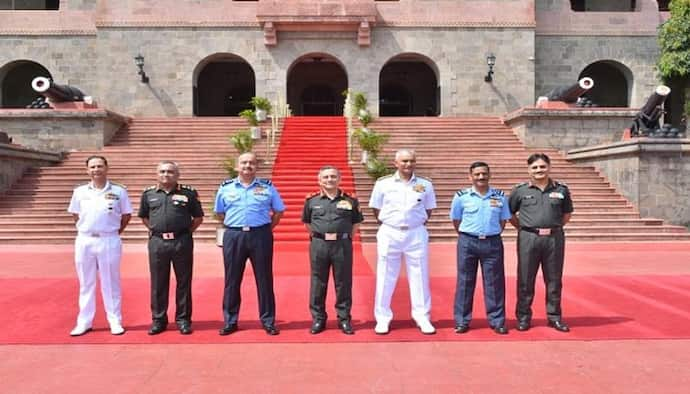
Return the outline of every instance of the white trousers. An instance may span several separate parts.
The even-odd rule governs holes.
[[[399,275],[402,258],[405,258],[411,305],[411,315],[414,320],[421,321],[430,319],[431,299],[429,284],[428,261],[428,233],[426,227],[421,226],[408,230],[399,230],[386,225],[381,225],[377,233],[377,272],[374,314],[377,323],[389,323],[393,317],[391,306],[391,300]]]
[[[77,325],[81,327],[91,327],[95,315],[96,281],[97,273],[100,277],[101,291],[107,318],[109,324],[121,324],[122,319],[121,310],[120,265],[122,246],[120,237],[116,234],[105,237],[93,237],[82,235],[78,235],[75,241],[75,265],[80,285],[79,298],[79,313],[77,319]]]

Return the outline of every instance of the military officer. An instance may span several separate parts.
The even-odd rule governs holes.
[[[166,330],[168,322],[167,314],[169,295],[170,267],[171,261],[176,279],[176,307],[175,320],[181,335],[188,335],[192,333],[192,290],[191,286],[193,269],[193,240],[192,233],[201,225],[204,215],[197,191],[190,186],[178,184],[180,173],[178,165],[171,161],[163,161],[157,166],[158,184],[147,188],[142,195],[138,215],[150,232],[148,247],[151,282],[151,297],[152,325],[148,331],[148,335],[156,335]]]
[[[550,158],[542,153],[535,153],[527,158],[529,181],[515,186],[511,193],[509,200],[510,209],[512,214],[511,222],[518,230],[518,281],[516,314],[518,321],[517,330],[526,332],[531,326],[532,311],[531,307],[534,296],[536,275],[540,265],[546,286],[546,310],[549,326],[561,332],[568,332],[570,327],[562,320],[561,297],[565,239],[563,229],[570,219],[573,211],[573,205],[568,187],[563,183],[550,179]]]
[[[125,186],[110,181],[107,176],[108,172],[108,163],[104,156],[92,156],[86,159],[87,172],[91,179],[90,183],[79,186],[74,190],[68,209],[74,218],[78,232],[75,242],[75,265],[80,285],[79,296],[79,312],[76,325],[70,333],[71,336],[79,336],[91,331],[95,313],[96,287],[97,272],[100,277],[101,291],[107,319],[109,323],[111,334],[116,335],[124,334],[125,330],[122,325],[120,276],[120,264],[122,249],[121,235],[131,218],[132,208]]]
[[[478,265],[481,263],[485,306],[489,325],[497,334],[507,334],[508,330],[505,324],[505,294],[504,251],[501,233],[511,216],[507,200],[502,191],[489,186],[490,172],[488,163],[479,161],[471,164],[469,168],[469,178],[473,186],[457,192],[452,201],[450,215],[453,224],[459,235],[457,246],[457,276],[454,308],[455,332],[461,334],[469,330],[472,314],[473,300],[477,275]]]
[[[339,170],[332,166],[325,166],[320,169],[318,176],[320,191],[307,195],[302,214],[302,220],[310,234],[310,262],[311,272],[310,295],[310,310],[313,320],[310,332],[315,335],[326,329],[327,314],[325,308],[325,302],[330,268],[332,265],[336,296],[335,306],[339,321],[338,325],[343,333],[350,335],[354,333],[351,323],[352,289],[352,236],[356,232],[357,224],[363,221],[358,200],[339,189],[341,175]]]
[[[378,222],[382,224],[377,233],[377,270],[375,304],[374,312],[376,321],[375,332],[380,335],[388,334],[393,314],[390,306],[392,296],[399,274],[402,256],[405,256],[409,285],[412,317],[423,334],[435,334],[435,329],[430,320],[431,299],[429,285],[428,260],[428,233],[425,226],[436,204],[434,189],[430,180],[417,176],[414,172],[416,165],[416,156],[413,150],[403,149],[396,152],[394,162],[397,171],[391,175],[380,178],[375,183],[369,203]]]
[[[255,177],[258,166],[256,155],[250,152],[240,155],[237,159],[238,177],[224,181],[216,194],[214,210],[218,218],[223,221],[226,230],[223,237],[223,256],[225,272],[225,283],[223,301],[224,326],[218,331],[221,336],[228,335],[238,330],[238,317],[240,306],[240,288],[247,258],[251,260],[257,288],[260,318],[263,328],[268,335],[279,335],[279,330],[275,325],[275,302],[272,267],[273,253],[273,236],[272,229],[278,224],[285,209],[284,204],[278,192],[269,180]]]

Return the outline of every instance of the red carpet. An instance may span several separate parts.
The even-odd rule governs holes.
[[[300,219],[306,195],[319,190],[317,178],[319,169],[325,165],[334,165],[342,172],[341,188],[350,193],[354,192],[354,178],[347,159],[347,135],[344,117],[287,117],[285,121],[271,179],[278,189],[286,205],[286,210],[279,226],[275,229],[274,234],[276,241],[304,241],[308,239],[308,235]]]
[[[354,280],[353,324],[357,331],[354,336],[345,336],[335,329],[332,318],[328,331],[314,337],[307,332],[311,322],[307,307],[309,282],[307,275],[285,275],[276,277],[277,317],[282,333],[276,337],[269,337],[258,327],[255,288],[250,271],[243,285],[243,302],[240,317],[240,331],[227,337],[217,336],[217,330],[221,325],[221,306],[222,278],[197,278],[194,282],[194,333],[190,336],[180,336],[172,323],[169,331],[154,337],[146,335],[150,320],[148,305],[148,279],[123,279],[123,300],[124,324],[129,332],[118,337],[109,334],[100,302],[93,332],[78,338],[68,337],[76,312],[77,279],[0,279],[0,307],[5,316],[0,333],[0,344],[121,343],[234,343],[269,342],[371,342],[394,341],[488,341],[659,339],[690,339],[690,332],[687,328],[690,321],[690,276],[654,276],[648,275],[626,276],[580,276],[565,278],[564,314],[573,331],[568,334],[559,333],[544,326],[543,290],[540,285],[536,298],[534,328],[524,333],[514,330],[514,278],[508,278],[508,307],[510,335],[498,336],[487,328],[481,297],[475,297],[475,318],[470,332],[464,335],[453,334],[452,303],[454,291],[454,278],[432,278],[433,318],[439,332],[432,336],[422,336],[409,319],[409,303],[406,280],[400,280],[394,301],[395,318],[390,335],[377,337],[373,331],[372,313],[374,276],[358,275]],[[330,316],[335,317],[332,306],[334,298],[331,287],[327,303]]]

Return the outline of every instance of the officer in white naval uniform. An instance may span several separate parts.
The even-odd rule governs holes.
[[[120,236],[131,218],[132,208],[128,195],[124,186],[110,182],[107,177],[108,167],[107,160],[101,156],[91,156],[86,161],[87,170],[92,182],[77,187],[73,192],[68,211],[73,214],[78,232],[75,242],[75,263],[80,285],[79,298],[79,312],[76,325],[70,333],[71,336],[80,336],[91,330],[95,313],[96,283],[97,272],[100,277],[101,291],[107,318],[112,335],[122,335],[125,331],[122,325],[120,277],[120,263],[122,248]]]
[[[377,179],[369,203],[380,226],[377,235],[377,270],[375,303],[376,333],[382,335],[388,333],[393,314],[390,306],[392,296],[399,274],[402,257],[405,256],[411,303],[411,315],[423,334],[435,334],[435,329],[430,320],[431,299],[429,285],[428,262],[428,233],[425,225],[437,203],[432,183],[427,179],[415,175],[416,159],[414,150],[398,150],[395,156],[396,173]]]

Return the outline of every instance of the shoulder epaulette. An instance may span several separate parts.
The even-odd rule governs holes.
[[[79,187],[84,186],[89,184],[89,182],[81,182],[83,183],[79,183],[74,186],[75,189]]]
[[[272,185],[272,181],[270,179],[264,178],[257,178],[258,182],[261,183],[268,185]]]
[[[154,185],[150,186],[144,189],[144,192],[157,189],[157,185]]]
[[[500,196],[504,196],[505,194],[503,190],[499,189],[493,189],[493,195]]]
[[[114,185],[120,187],[124,189],[127,189],[127,187],[123,184],[116,182],[110,181],[111,185]]]
[[[568,188],[568,186],[565,182],[558,180],[557,180],[553,182],[557,185],[558,185]]]
[[[309,199],[318,195],[320,195],[320,191],[314,191],[316,192],[308,193],[305,197],[305,199]]]
[[[231,179],[227,179],[222,182],[221,183],[220,185],[221,187],[226,185],[231,184],[235,181],[235,178],[229,178]]]
[[[417,175],[415,173],[416,178],[417,178],[428,181],[429,182],[433,181],[431,179],[431,178],[426,177]]]
[[[517,184],[513,187],[516,188],[517,188],[525,186],[529,184],[528,182],[522,182]]]
[[[388,178],[393,177],[393,174],[390,174],[382,176],[376,179],[378,180],[376,181],[381,180]]]
[[[468,189],[461,189],[463,190],[458,190],[456,193],[457,196],[460,197],[467,193],[468,193]]]
[[[185,189],[190,191],[194,191],[195,193],[196,189],[189,185],[180,185],[181,190],[182,189]]]

